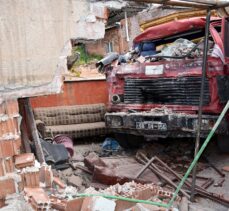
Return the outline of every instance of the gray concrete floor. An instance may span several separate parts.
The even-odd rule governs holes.
[[[214,187],[214,184],[221,180],[222,178],[213,168],[209,167],[198,173],[199,177],[200,176],[210,177],[214,179],[214,183],[206,190],[208,191],[223,195],[224,197],[225,198],[229,200],[229,172],[224,172],[225,174],[225,180],[222,186],[223,187]],[[211,142],[203,154],[209,159],[209,161],[212,163],[219,169],[221,169],[225,166],[229,166],[229,154],[224,154],[219,151],[217,147],[215,142]],[[218,203],[212,201],[212,200],[200,197],[196,197],[196,203],[190,203],[189,206],[189,210],[192,211],[229,211],[229,208],[221,205]],[[84,156],[85,156],[91,152],[96,152],[100,154],[102,150],[101,147],[101,143],[92,143],[90,144],[84,144],[76,145],[74,146],[75,154],[81,153],[80,154]]]
[[[219,151],[215,143],[211,143],[204,153],[208,158],[210,162],[214,164],[217,168],[221,170],[223,166],[229,166],[229,154],[224,154]],[[216,203],[211,200],[198,197],[197,199],[198,203],[190,205],[190,210],[195,210],[224,211],[228,211],[229,209],[228,207],[223,206],[218,203]],[[223,195],[223,197],[229,200],[229,172],[222,172],[225,173],[225,180],[222,186],[223,187],[214,187],[214,185],[212,185],[207,189],[208,191]],[[203,176],[205,176],[213,178],[215,182],[213,183],[217,183],[222,178],[213,168],[209,167],[200,172],[198,175]]]

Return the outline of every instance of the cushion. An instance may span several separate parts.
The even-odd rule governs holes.
[[[45,123],[46,126],[61,125],[77,124],[95,122],[99,122],[104,120],[104,116],[106,111],[105,109],[105,105],[103,104],[92,104],[88,105],[84,105],[68,106],[50,107],[40,108],[35,108],[34,111],[35,119],[37,120],[38,119]]]
[[[46,126],[46,137],[54,136],[61,134],[67,135],[71,137],[72,138],[77,138],[93,136],[100,135],[105,135],[106,133],[106,129],[105,122],[96,122],[94,123],[75,124],[65,125],[60,125],[50,126]]]

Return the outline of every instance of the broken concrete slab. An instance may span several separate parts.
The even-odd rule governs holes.
[[[115,207],[116,205],[114,201],[106,199],[107,198],[99,197],[89,197],[84,199],[81,209],[81,211],[111,211],[115,211]]]
[[[61,175],[64,177],[68,177],[72,175],[73,173],[72,169],[70,168],[66,169],[62,171],[61,170]]]
[[[154,205],[144,204],[137,203],[135,206],[130,209],[130,211],[164,211],[167,209],[159,207]]]
[[[83,182],[82,178],[78,176],[73,175],[71,176],[67,179],[68,184],[73,186],[76,187],[81,187],[83,183]]]

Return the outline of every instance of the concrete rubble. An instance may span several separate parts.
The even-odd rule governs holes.
[[[0,148],[1,156],[0,197],[2,210],[48,210],[52,209],[59,210],[104,210],[109,211],[129,209],[135,210],[139,209],[139,206],[132,202],[124,202],[121,200],[112,200],[101,197],[77,197],[79,193],[80,188],[84,182],[80,176],[74,174],[68,169],[64,171],[69,185],[72,185],[76,187],[68,186],[59,178],[55,176],[50,166],[38,163],[35,159],[34,154],[30,153],[20,153],[21,140],[18,141],[19,131],[13,123],[18,116],[18,104],[14,101],[11,101],[2,103],[0,108],[1,114],[5,118],[0,122],[6,124],[6,126],[1,128],[1,143]],[[150,199],[156,201],[162,201],[171,198],[172,192],[166,191],[157,185],[151,184],[142,184],[133,182],[129,182],[122,185],[118,184],[109,187],[105,189],[96,190],[93,188],[86,189],[83,193],[89,194],[104,194],[146,200]],[[4,139],[9,133],[13,134],[15,139],[8,140]],[[78,157],[81,158],[75,160],[82,160],[81,156]],[[10,199],[12,203],[8,203]],[[10,108],[8,110],[4,108]],[[137,207],[132,209],[136,205]]]

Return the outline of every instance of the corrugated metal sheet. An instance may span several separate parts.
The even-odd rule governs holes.
[[[0,97],[10,97],[31,96],[43,94],[55,93],[59,92],[62,84],[61,72],[65,70],[66,65],[66,56],[70,53],[71,49],[70,43],[68,42],[70,38],[95,39],[103,38],[104,34],[104,23],[98,20],[94,17],[86,18],[89,13],[89,4],[87,0],[22,0],[18,1],[10,0],[0,2],[0,71],[1,75],[0,80]]]

